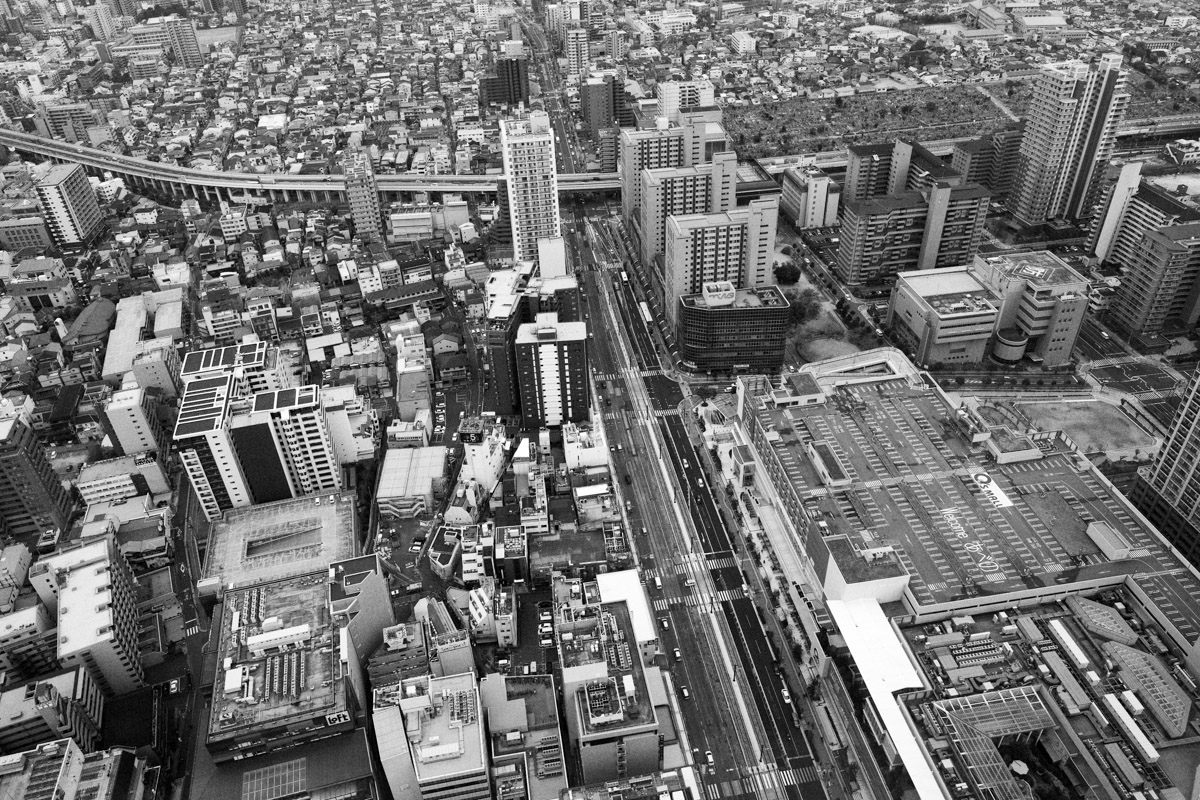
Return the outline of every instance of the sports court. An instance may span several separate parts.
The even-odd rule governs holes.
[[[1176,384],[1175,377],[1158,365],[1141,361],[1106,366],[1091,370],[1090,374],[1098,380],[1105,387],[1134,394],[1139,394],[1173,389]]]

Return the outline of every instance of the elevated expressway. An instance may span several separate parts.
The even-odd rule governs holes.
[[[240,202],[253,198],[273,202],[335,203],[345,200],[345,184],[342,175],[296,175],[280,173],[251,173],[200,170],[118,154],[77,144],[53,140],[20,131],[0,128],[0,144],[22,153],[58,161],[79,163],[92,171],[122,177],[128,185],[171,197],[192,197],[210,203],[222,200]],[[375,179],[383,202],[406,200],[418,193],[495,193],[504,181],[504,175],[444,175],[378,174]],[[1195,132],[1200,126],[1200,113],[1141,120],[1125,120],[1118,130],[1117,139],[1151,136],[1161,137]],[[845,150],[816,154],[802,154],[760,159],[760,163],[769,173],[777,175],[793,165],[811,163],[825,169],[845,168]],[[559,191],[567,194],[621,188],[618,173],[570,173],[559,175]],[[947,156],[961,138],[925,142],[935,155]]]
[[[191,197],[210,202],[223,200],[238,202],[250,197],[271,201],[328,203],[345,200],[345,183],[342,175],[295,175],[279,173],[266,174],[199,170],[117,154],[77,144],[47,139],[28,133],[0,128],[0,144],[26,154],[63,162],[78,163],[95,172],[105,172],[124,179],[128,185],[178,197]],[[418,193],[495,193],[504,179],[504,175],[440,175],[378,174],[375,181],[384,201],[400,200]],[[560,192],[571,193],[620,188],[617,174],[585,173],[559,175]]]

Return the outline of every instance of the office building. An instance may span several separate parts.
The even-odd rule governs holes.
[[[1171,544],[1192,564],[1200,564],[1200,370],[1191,378],[1166,440],[1151,467],[1142,469],[1129,497]]]
[[[57,608],[58,658],[65,666],[78,665],[84,667],[106,696],[122,695],[140,688],[143,683],[142,664],[138,644],[139,629],[134,577],[126,560],[109,537],[101,537],[35,562],[30,572],[30,581],[47,608]]]
[[[533,111],[527,119],[500,121],[500,131],[509,213],[515,261],[537,261],[539,239],[560,237],[560,218],[554,134],[545,111]]]
[[[829,227],[837,224],[843,188],[819,167],[789,167],[783,174],[781,202],[781,209],[795,227],[802,229]]]
[[[230,405],[235,397],[235,374],[224,374],[216,376],[194,379],[187,383],[182,397],[174,434],[174,440],[179,456],[207,520],[212,522],[228,509],[251,505],[252,498],[246,477],[242,470],[229,430]]]
[[[121,454],[131,455],[153,451],[165,453],[169,445],[166,431],[158,414],[156,397],[139,386],[135,385],[114,392],[104,411],[106,426],[113,439],[113,443]]]
[[[736,153],[717,153],[711,162],[694,166],[657,169],[643,169],[641,177],[641,201],[636,221],[636,239],[640,241],[643,266],[648,269],[656,285],[656,293],[662,294],[662,257],[665,246],[666,224],[669,217],[696,214],[713,214],[731,210],[736,205],[737,162]]]
[[[331,616],[329,579],[330,542],[318,536],[311,550],[321,551],[323,567],[316,572],[291,570],[288,576],[259,582],[230,574],[222,597],[228,608],[240,609],[240,614],[223,614],[214,629],[216,670],[204,743],[213,761],[227,769],[235,768],[231,762],[266,757],[284,750],[296,754],[288,757],[315,759],[320,752],[336,752],[346,763],[337,765],[340,780],[350,784],[326,797],[356,796],[355,783],[370,785],[365,739],[360,723],[369,703],[352,643]],[[324,520],[316,524],[318,533],[334,526]],[[277,575],[282,571],[270,566],[265,572]],[[285,507],[284,514],[302,513]],[[226,796],[237,794],[237,787],[232,787]],[[277,524],[267,516],[262,524]]]
[[[27,682],[62,668],[58,658],[56,615],[49,612],[43,604],[39,602],[0,616],[0,669],[4,670],[9,681],[16,682]]]
[[[39,215],[29,215],[0,221],[0,247],[11,252],[15,252],[28,248],[42,251],[51,244],[51,237],[45,220]]]
[[[660,715],[668,713],[649,690],[650,681],[659,679],[653,657],[659,649],[658,632],[637,571],[625,570],[597,575],[594,586],[585,586],[577,579],[558,578],[553,587],[557,631],[572,633],[570,638],[560,635],[557,643],[561,667],[562,703],[568,737],[578,757],[582,782],[613,781],[656,772],[660,767]]]
[[[43,445],[36,437],[27,416],[12,415],[0,419],[0,522],[8,536],[25,536],[53,531],[61,533],[66,532],[75,505],[48,460]]]
[[[1079,220],[1091,216],[1103,171],[1111,156],[1117,128],[1124,117],[1130,98],[1126,92],[1127,71],[1121,68],[1122,55],[1106,54],[1093,63],[1071,61],[1043,66],[1034,81],[1034,94],[1027,112],[1027,121],[1020,149],[1019,165],[1008,208],[1018,220],[1030,225],[1038,225],[1054,219]]]
[[[1025,357],[1048,368],[1069,364],[1074,345],[1087,310],[1089,282],[1058,257],[1046,250],[1008,255],[976,256],[971,266],[971,272],[999,301],[1001,309],[994,355],[1002,360],[1015,361]]]
[[[138,757],[131,748],[116,748],[85,755],[72,739],[60,739],[4,759],[4,768],[0,775],[0,797],[28,800],[84,800],[138,800],[146,797],[146,787],[156,783],[160,766],[158,756]]]
[[[976,184],[952,186],[939,183],[923,192],[911,191],[843,203],[842,225],[835,266],[839,278],[847,284],[869,284],[887,280],[904,270],[937,268],[962,264],[970,259],[981,245],[990,195],[987,190]]]
[[[53,240],[58,246],[87,245],[100,234],[103,222],[99,204],[83,167],[77,164],[58,164],[53,166],[37,184],[36,189],[40,206]]]
[[[487,716],[493,774],[504,776],[496,781],[497,796],[519,791],[528,800],[557,800],[565,796],[568,786],[558,708],[558,689],[554,677],[548,674],[524,675],[510,675],[491,673],[483,676],[478,683],[483,708]]]
[[[901,273],[897,277],[887,316],[887,323],[892,329],[894,338],[918,365],[958,365],[983,363],[1000,315],[999,301],[972,273],[968,265]]]
[[[1113,297],[1106,319],[1114,328],[1142,337],[1158,335],[1166,330],[1191,330],[1200,319],[1200,221],[1159,227],[1146,232],[1131,250],[1131,261],[1122,269],[1121,282]]]
[[[490,779],[489,754],[478,688],[474,672],[443,676],[420,676],[377,688],[374,692],[372,714],[381,770],[393,796],[425,800],[491,800],[493,793]]]
[[[658,114],[670,120],[676,119],[680,112],[700,107],[710,107],[715,105],[715,87],[708,79],[683,81],[675,80],[662,82],[657,85]]]
[[[773,259],[777,225],[779,198],[775,196],[753,201],[749,205],[714,214],[695,214],[668,217],[666,225],[662,301],[670,322],[676,325],[678,305],[674,299],[681,296],[701,294],[704,284],[727,281],[739,288],[757,288],[774,284]]]
[[[309,385],[252,395],[246,409],[231,418],[229,432],[251,495],[257,504],[342,489],[341,471],[331,439],[318,386]]]
[[[584,322],[561,322],[555,312],[538,313],[535,322],[522,325],[517,330],[514,347],[522,419],[526,428],[531,429],[583,421],[589,418],[588,368],[587,327]]]
[[[705,283],[700,294],[685,295],[678,298],[676,338],[681,362],[685,368],[698,372],[729,373],[751,371],[757,373],[777,373],[782,367],[789,324],[790,305],[786,297],[774,286],[738,289],[730,281]]]
[[[589,40],[589,33],[585,27],[571,27],[566,30],[564,40],[564,49],[567,61],[567,71],[568,75],[578,80],[582,79],[586,74],[590,65]]]
[[[85,753],[93,752],[100,744],[104,710],[104,696],[87,670],[78,665],[40,676],[35,681],[9,684],[9,688],[0,693],[0,753],[15,754],[54,740],[69,739]]]
[[[383,229],[382,212],[371,159],[366,152],[359,151],[346,154],[343,163],[347,198],[355,228],[356,235],[366,243],[383,242]]]

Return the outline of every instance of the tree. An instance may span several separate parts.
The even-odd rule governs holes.
[[[820,316],[822,309],[822,300],[820,295],[815,289],[809,288],[797,293],[790,291],[787,295],[791,303],[789,323],[792,328],[798,327],[814,320]]]
[[[701,384],[703,385],[696,386],[694,392],[696,396],[706,401],[715,398],[717,393],[715,388],[706,384]]]
[[[794,261],[790,260],[774,267],[774,274],[776,279],[779,284],[789,286],[796,284],[801,276],[801,271]]]

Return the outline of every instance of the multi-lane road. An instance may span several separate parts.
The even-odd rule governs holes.
[[[599,398],[619,484],[630,503],[629,520],[636,542],[643,579],[658,621],[663,663],[671,671],[691,758],[703,772],[708,798],[797,798],[821,800],[826,796],[793,703],[786,700],[777,656],[765,633],[747,584],[757,580],[743,563],[736,532],[728,529],[712,492],[722,490],[705,471],[682,415],[687,407],[683,388],[670,371],[670,359],[660,351],[640,309],[644,298],[636,272],[627,268],[603,219],[590,219],[583,227],[589,231],[588,247],[578,247],[580,274],[590,326],[595,335],[592,359]]]

